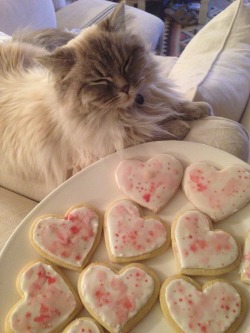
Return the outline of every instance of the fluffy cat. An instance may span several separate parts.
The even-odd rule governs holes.
[[[58,185],[76,172],[102,157],[126,147],[149,141],[182,138],[187,134],[189,127],[182,119],[196,119],[210,114],[211,108],[207,103],[185,101],[173,88],[169,80],[161,76],[157,63],[148,48],[140,38],[125,31],[124,3],[118,5],[110,17],[96,25],[86,29],[73,39],[69,36],[69,42],[51,52],[45,49],[46,40],[32,36],[23,40],[6,42],[0,46],[0,146],[1,162],[11,172],[26,177],[30,177]]]

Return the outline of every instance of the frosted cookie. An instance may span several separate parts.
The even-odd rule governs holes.
[[[91,318],[87,317],[83,317],[75,320],[71,323],[64,329],[62,333],[104,333],[103,329],[102,328],[96,321]]]
[[[219,171],[212,166],[206,163],[198,162],[199,163],[194,163],[187,167],[184,174],[183,183],[183,189],[188,199],[196,208],[210,216],[213,221],[218,221],[227,217],[245,206],[250,201],[250,173],[246,170],[244,168],[235,166],[225,168]]]
[[[183,168],[181,163],[174,157],[166,154],[159,154],[145,162],[133,159],[127,160],[120,162],[115,172],[116,181],[119,189],[131,199],[140,205],[149,209],[155,212],[159,211],[171,199],[178,189],[183,176]]]
[[[177,332],[182,333],[234,333],[240,325],[244,317],[246,310],[246,306],[245,301],[240,294],[236,287],[225,280],[220,279],[209,281],[201,287],[200,285],[190,278],[182,275],[176,275],[167,279],[162,286],[160,293],[160,304],[165,317]]]
[[[60,332],[76,315],[80,310],[82,306],[80,300],[75,292],[67,281],[55,267],[48,263],[40,261],[40,262],[31,263],[25,267],[19,274],[17,280],[17,288],[22,300],[16,303],[8,314],[6,320],[5,325],[6,333],[22,333],[26,332],[49,333]]]
[[[114,203],[107,211],[105,215],[104,229],[105,241],[110,260],[113,262],[128,262],[147,259],[154,257],[166,251],[170,244],[170,231],[167,227],[159,218],[151,217],[141,217],[141,213],[139,207],[128,200],[121,200]]]
[[[150,268],[140,264],[131,264],[122,268],[119,272],[115,272],[110,266],[100,263],[94,263],[85,268],[80,275],[78,283],[78,290],[81,300],[88,311],[102,326],[112,333],[127,333],[147,314],[154,304],[158,297],[160,285],[158,277]]]
[[[240,266],[240,270],[241,278],[242,282],[249,284],[250,284],[250,231],[249,231],[246,238],[244,248],[242,260]]]
[[[86,265],[97,246],[101,238],[102,224],[99,216],[96,211],[91,208],[84,206],[78,206],[70,209],[65,215],[65,217],[54,215],[47,215],[39,217],[33,224],[30,233],[31,243],[40,255],[58,265],[74,270],[81,271],[84,266]]]
[[[177,259],[181,273],[189,275],[220,275],[233,270],[239,265],[241,258],[241,247],[231,235],[224,231],[220,230],[214,230],[210,219],[202,213],[198,211],[188,211],[183,214],[173,223],[171,233],[174,254]]]

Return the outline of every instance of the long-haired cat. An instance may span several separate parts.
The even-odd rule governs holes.
[[[1,162],[10,172],[58,184],[66,180],[69,176],[93,162],[111,153],[136,144],[156,140],[183,138],[188,132],[188,125],[179,119],[195,119],[210,114],[209,104],[185,101],[173,88],[168,79],[162,76],[155,60],[149,49],[140,38],[126,31],[124,23],[124,3],[118,5],[110,17],[96,25],[86,29],[65,45],[57,48],[51,52],[40,46],[32,45],[33,41],[12,41],[3,43],[0,47],[0,148]]]

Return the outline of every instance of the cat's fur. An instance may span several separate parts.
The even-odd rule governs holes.
[[[3,43],[0,47],[0,146],[1,162],[12,172],[18,173],[23,176],[37,178],[58,184],[62,182],[74,173],[95,161],[111,153],[139,143],[155,140],[182,138],[188,133],[188,125],[179,119],[194,119],[210,114],[210,107],[205,103],[195,103],[186,101],[174,91],[169,80],[161,76],[154,58],[140,38],[124,31],[124,4],[120,4],[110,17],[100,23],[85,30],[78,36],[51,53],[43,47],[31,44],[39,44],[39,38],[24,42],[14,41]],[[139,93],[143,97],[144,103],[140,104],[135,101]],[[44,38],[41,44],[46,44]]]

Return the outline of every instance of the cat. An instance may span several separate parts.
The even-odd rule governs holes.
[[[181,95],[177,93],[169,79],[162,76],[156,60],[143,40],[125,29],[125,3],[120,3],[109,17],[95,25],[83,30],[78,36],[66,35],[66,43],[60,41],[58,48],[53,44],[50,48],[46,47],[46,38],[36,38],[36,32],[25,39],[20,36],[0,45],[0,146],[1,162],[9,171],[26,179],[30,178],[52,183],[56,186],[86,166],[107,155],[127,147],[154,140],[181,139],[188,133],[189,127],[185,121],[207,116],[211,113],[211,108],[207,103],[186,101]]]

